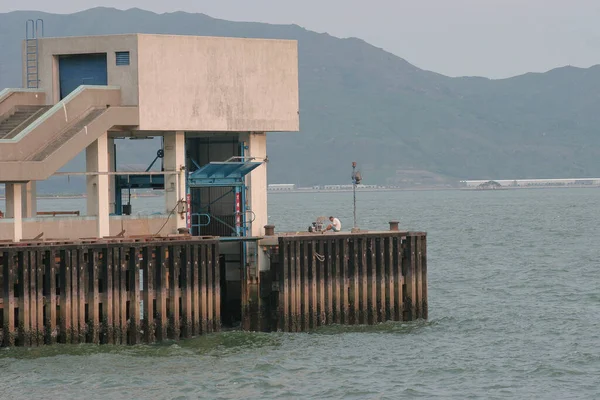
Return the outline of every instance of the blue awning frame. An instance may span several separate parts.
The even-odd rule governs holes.
[[[264,163],[261,161],[254,161],[256,158],[242,157],[233,157],[228,160],[223,162],[211,162],[200,167],[196,170],[188,174],[188,187],[192,188],[207,187],[221,187],[244,186],[244,177],[249,173]]]

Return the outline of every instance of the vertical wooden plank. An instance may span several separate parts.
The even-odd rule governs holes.
[[[169,289],[170,293],[169,298],[169,324],[168,335],[169,339],[179,340],[180,336],[180,318],[179,299],[180,295],[179,282],[179,277],[181,262],[181,246],[169,246],[169,261],[168,265],[169,271]]]
[[[221,295],[220,268],[219,259],[218,244],[210,244],[212,265],[213,271],[214,271],[213,276],[214,281],[213,290],[214,320],[213,318],[214,330],[217,332],[221,330]]]
[[[157,260],[157,271],[156,288],[157,294],[156,298],[157,318],[157,341],[163,341],[167,339],[167,330],[168,326],[167,311],[167,291],[168,285],[167,278],[168,258],[173,255],[167,253],[167,247],[163,245],[157,248],[158,255]]]
[[[310,328],[315,329],[318,325],[318,296],[318,263],[316,255],[316,243],[313,239],[310,244],[310,273],[311,277],[310,288],[310,311],[311,317]]]
[[[182,268],[182,307],[183,329],[182,334],[184,338],[188,338],[192,336],[193,332],[192,323],[192,284],[191,279],[192,275],[191,266],[192,268],[191,251],[191,246],[187,244],[183,247]]]
[[[57,339],[56,318],[56,260],[59,255],[57,249],[53,249],[46,252],[45,273],[44,277],[46,290],[46,297],[45,340],[46,344],[55,344]]]
[[[427,236],[423,235],[421,238],[422,242],[421,254],[422,272],[422,318],[428,319],[428,305],[427,270]]]
[[[140,249],[137,247],[131,247],[129,250],[129,258],[130,294],[129,317],[130,315],[129,330],[129,340],[130,344],[137,344],[141,342],[140,333],[140,324],[141,320],[140,303],[140,268],[143,270],[142,263],[140,260]],[[144,261],[144,265],[147,266],[146,259],[146,254],[142,254]],[[144,292],[144,297],[148,297],[145,290]]]
[[[289,249],[290,253],[289,258],[289,279],[290,287],[289,285],[290,308],[289,312],[290,316],[289,321],[290,319],[289,332],[296,332],[295,322],[296,324],[296,261],[296,243],[297,243],[294,239],[290,244]]]
[[[192,286],[192,335],[198,335],[201,333],[201,329],[200,284],[200,254],[199,249],[202,245],[195,243],[191,245],[191,253],[193,261],[191,274]]]
[[[4,338],[3,342],[5,346],[14,346],[15,342],[15,329],[14,310],[15,306],[14,293],[14,283],[16,272],[16,264],[15,259],[16,255],[13,250],[3,252],[3,257],[3,307],[4,325],[3,323]]]
[[[352,237],[352,269],[353,277],[352,275],[353,293],[353,301],[352,324],[360,324],[361,320],[361,311],[360,305],[361,297],[360,284],[361,280],[360,275],[360,260],[359,256],[360,246],[358,237]]]
[[[207,322],[208,332],[212,332],[215,330],[214,321],[215,316],[214,303],[214,265],[212,257],[213,253],[212,251],[212,247],[210,244],[206,246],[206,264],[207,276],[206,280],[207,284],[207,309],[208,313],[207,318],[208,318]]]
[[[26,250],[19,251],[19,267],[18,265],[19,274],[19,342],[21,346],[30,346],[31,342],[30,305],[30,280],[29,276],[30,268],[30,251]]]
[[[112,285],[109,289],[112,293],[112,316],[113,314],[112,333],[114,344],[121,344],[122,334],[124,328],[121,324],[121,295],[120,291],[121,269],[121,251],[124,245],[111,245],[110,250],[112,257],[108,257],[112,264]]]
[[[155,295],[156,263],[156,251],[155,247],[147,243],[143,248],[143,254],[142,267],[144,272],[143,279],[143,283],[144,289],[143,293],[144,321],[144,334],[146,343],[151,343],[155,341],[155,334],[156,326],[154,317],[155,313],[154,305]]]
[[[69,289],[71,298],[71,307],[70,311],[71,321],[71,343],[75,344],[79,343],[79,283],[78,275],[79,273],[78,256],[78,248],[72,248],[69,253],[70,253],[71,272],[70,280],[71,278],[71,284]]]
[[[368,249],[367,244],[367,239],[363,236],[360,240],[361,273],[361,324],[368,324],[368,308],[368,276],[367,253]]]
[[[30,259],[29,279],[30,277],[29,289],[30,295],[29,299],[30,309],[30,342],[31,346],[38,346],[38,338],[37,334],[38,330],[37,307],[37,271],[38,267],[37,262],[37,256],[40,250],[36,249],[30,252],[29,261]]]
[[[278,331],[288,332],[288,298],[287,294],[288,281],[289,279],[287,266],[288,260],[287,243],[281,237],[278,242],[279,246],[279,279],[278,318]]]
[[[416,283],[416,297],[415,301],[416,305],[416,318],[422,318],[422,282],[423,284],[422,275],[422,236],[416,236],[416,250],[415,248],[416,256],[416,275],[415,279]]]
[[[37,344],[41,346],[45,344],[45,331],[44,308],[45,301],[44,292],[45,261],[44,263],[46,251],[42,248],[38,248],[36,252],[36,302],[37,322],[38,326],[36,334],[37,334]]]
[[[243,259],[245,253],[246,243],[240,243],[240,255],[241,259],[240,268],[240,284],[241,306],[241,328],[244,330],[250,330],[251,328],[252,320],[250,306],[249,273],[249,269],[247,264],[247,260]]]
[[[208,309],[207,288],[208,284],[207,281],[207,244],[199,244],[200,264],[200,272],[199,276],[200,294],[200,298],[199,302],[200,308],[200,315],[201,333],[206,334],[208,331],[208,316],[209,314]]]
[[[60,265],[59,274],[60,296],[60,343],[71,343],[71,262],[71,257],[70,250],[62,249],[60,252]]]
[[[119,326],[119,335],[121,344],[127,344],[128,342],[128,306],[127,302],[129,297],[128,295],[127,278],[129,275],[130,280],[134,280],[133,272],[135,265],[134,263],[130,263],[129,260],[131,253],[131,247],[119,246],[119,263],[120,267],[119,276],[119,302],[118,306],[120,319],[118,324]],[[130,320],[133,314],[130,314],[129,318]],[[130,301],[130,307],[131,305],[132,301]]]
[[[99,300],[100,302],[99,285],[100,259],[99,249],[94,248],[90,248],[88,257],[89,261],[88,278],[89,278],[88,301],[88,309],[89,321],[88,326],[89,338],[89,342],[96,344],[99,344],[99,331],[100,327],[99,314]]]
[[[374,324],[378,322],[378,313],[377,292],[378,288],[377,271],[377,241],[375,237],[371,237],[370,240],[369,262],[370,268],[370,290],[369,292],[370,296],[369,301],[370,305],[369,314],[369,323]]]
[[[342,324],[341,312],[342,308],[341,288],[343,287],[344,283],[343,269],[341,263],[343,256],[342,252],[343,240],[336,239],[333,240],[334,256],[335,256],[332,270],[333,272],[333,289],[334,293],[333,298],[333,323]]]
[[[341,298],[342,303],[341,310],[341,322],[348,325],[350,321],[349,316],[349,294],[350,284],[349,269],[348,267],[350,255],[349,250],[349,239],[343,239],[342,244],[343,250],[341,256],[342,267],[341,288],[342,293]]]
[[[402,247],[404,239],[399,236],[393,239],[394,285],[394,319],[397,321],[403,321],[404,317],[403,316],[403,269],[402,265],[403,251]]]
[[[385,263],[387,271],[386,304],[386,320],[395,320],[395,283],[394,260],[394,237],[387,237],[385,244]]]
[[[387,318],[386,317],[386,275],[385,252],[385,245],[387,238],[381,237],[376,239],[377,247],[377,257],[376,261],[377,267],[377,277],[378,281],[377,298],[377,314],[379,322],[385,322]]]
[[[86,249],[82,247],[78,247],[77,251],[78,281],[78,314],[77,316],[79,329],[78,334],[80,343],[85,343],[88,329],[85,312],[87,300],[88,300],[89,280],[89,257],[86,264],[86,254],[89,254]]]
[[[333,240],[326,240],[324,244],[325,244],[326,264],[325,268],[326,284],[326,323],[330,325],[333,321],[333,258]]]
[[[415,259],[415,251],[416,243],[415,236],[411,234],[410,236],[407,236],[405,254],[405,259],[407,263],[406,268],[405,280],[406,284],[406,300],[405,302],[406,320],[411,321],[416,319],[416,277],[415,268],[416,270]]]
[[[296,301],[295,318],[294,322],[295,326],[295,331],[299,333],[302,329],[301,321],[302,319],[302,283],[301,278],[302,267],[301,260],[302,262],[301,247],[301,240],[297,239],[295,247],[295,282],[296,286],[295,287]]]
[[[109,344],[114,344],[113,315],[113,253],[114,247],[102,248],[102,254],[101,271],[100,275],[103,281],[103,293],[101,297],[102,303],[103,317],[101,322],[102,326],[102,341]]]
[[[288,267],[288,278],[289,286],[286,288],[289,301],[289,308],[287,311],[289,318],[289,323],[288,332],[294,332],[295,330],[294,326],[295,318],[296,301],[295,290],[295,241],[291,239],[287,248],[289,253],[288,262],[287,269]]]
[[[309,269],[309,257],[310,243],[308,240],[304,240],[302,246],[301,253],[302,251],[302,263],[301,267],[302,271],[302,287],[303,291],[302,296],[302,310],[303,314],[302,323],[302,330],[307,332],[310,328],[310,321],[311,317],[310,310],[310,301],[309,292],[310,288]]]
[[[320,240],[317,243],[317,256],[319,263],[318,277],[319,281],[319,294],[318,298],[319,312],[319,318],[318,322],[319,326],[326,324],[326,299],[325,301],[326,293],[326,289],[325,264],[327,261],[325,253],[325,248],[324,241]]]

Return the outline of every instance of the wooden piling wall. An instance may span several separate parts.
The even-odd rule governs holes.
[[[0,245],[0,346],[34,346],[59,343],[132,344],[187,338],[221,330],[221,274],[218,238],[204,239],[189,238],[185,239],[158,238],[150,241],[135,241],[60,243],[17,243]],[[241,285],[242,330],[301,332],[332,324],[375,324],[387,321],[409,321],[428,318],[426,233],[388,231],[352,234],[282,235],[267,246],[271,270],[259,271],[250,263],[244,264]]]
[[[273,281],[278,283],[277,311],[272,318],[271,327],[284,332],[299,332],[330,324],[374,324],[387,321],[410,321],[428,317],[427,288],[426,234],[419,232],[386,232],[370,234],[291,236],[279,236],[278,255],[271,263]]]
[[[0,346],[36,346],[44,344],[63,343],[129,344],[150,343],[159,340],[184,338],[220,330],[220,270],[218,265],[219,243],[217,239],[141,242],[57,244],[18,244],[0,248]]]

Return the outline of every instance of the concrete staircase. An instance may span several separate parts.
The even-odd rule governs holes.
[[[4,120],[0,120],[0,182],[24,182],[44,180],[48,178],[91,144],[111,129],[134,128],[139,125],[139,111],[137,106],[121,106],[121,88],[95,85],[91,86],[82,85],[54,106],[13,105],[9,108],[4,105]]]
[[[33,105],[29,106],[17,106],[10,112],[6,118],[0,120],[0,139],[12,139],[24,129],[32,122],[51,108],[51,106],[44,106]]]

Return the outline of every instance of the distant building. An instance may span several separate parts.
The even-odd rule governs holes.
[[[292,191],[296,189],[296,185],[294,184],[269,184],[268,186],[268,190],[271,191]]]
[[[519,179],[497,180],[492,181],[503,187],[525,187],[548,186],[554,186],[558,187],[567,186],[577,186],[581,185],[596,186],[600,186],[600,178],[573,178],[569,179]],[[471,188],[475,188],[483,184],[490,182],[490,180],[464,180],[460,182],[463,187]]]

